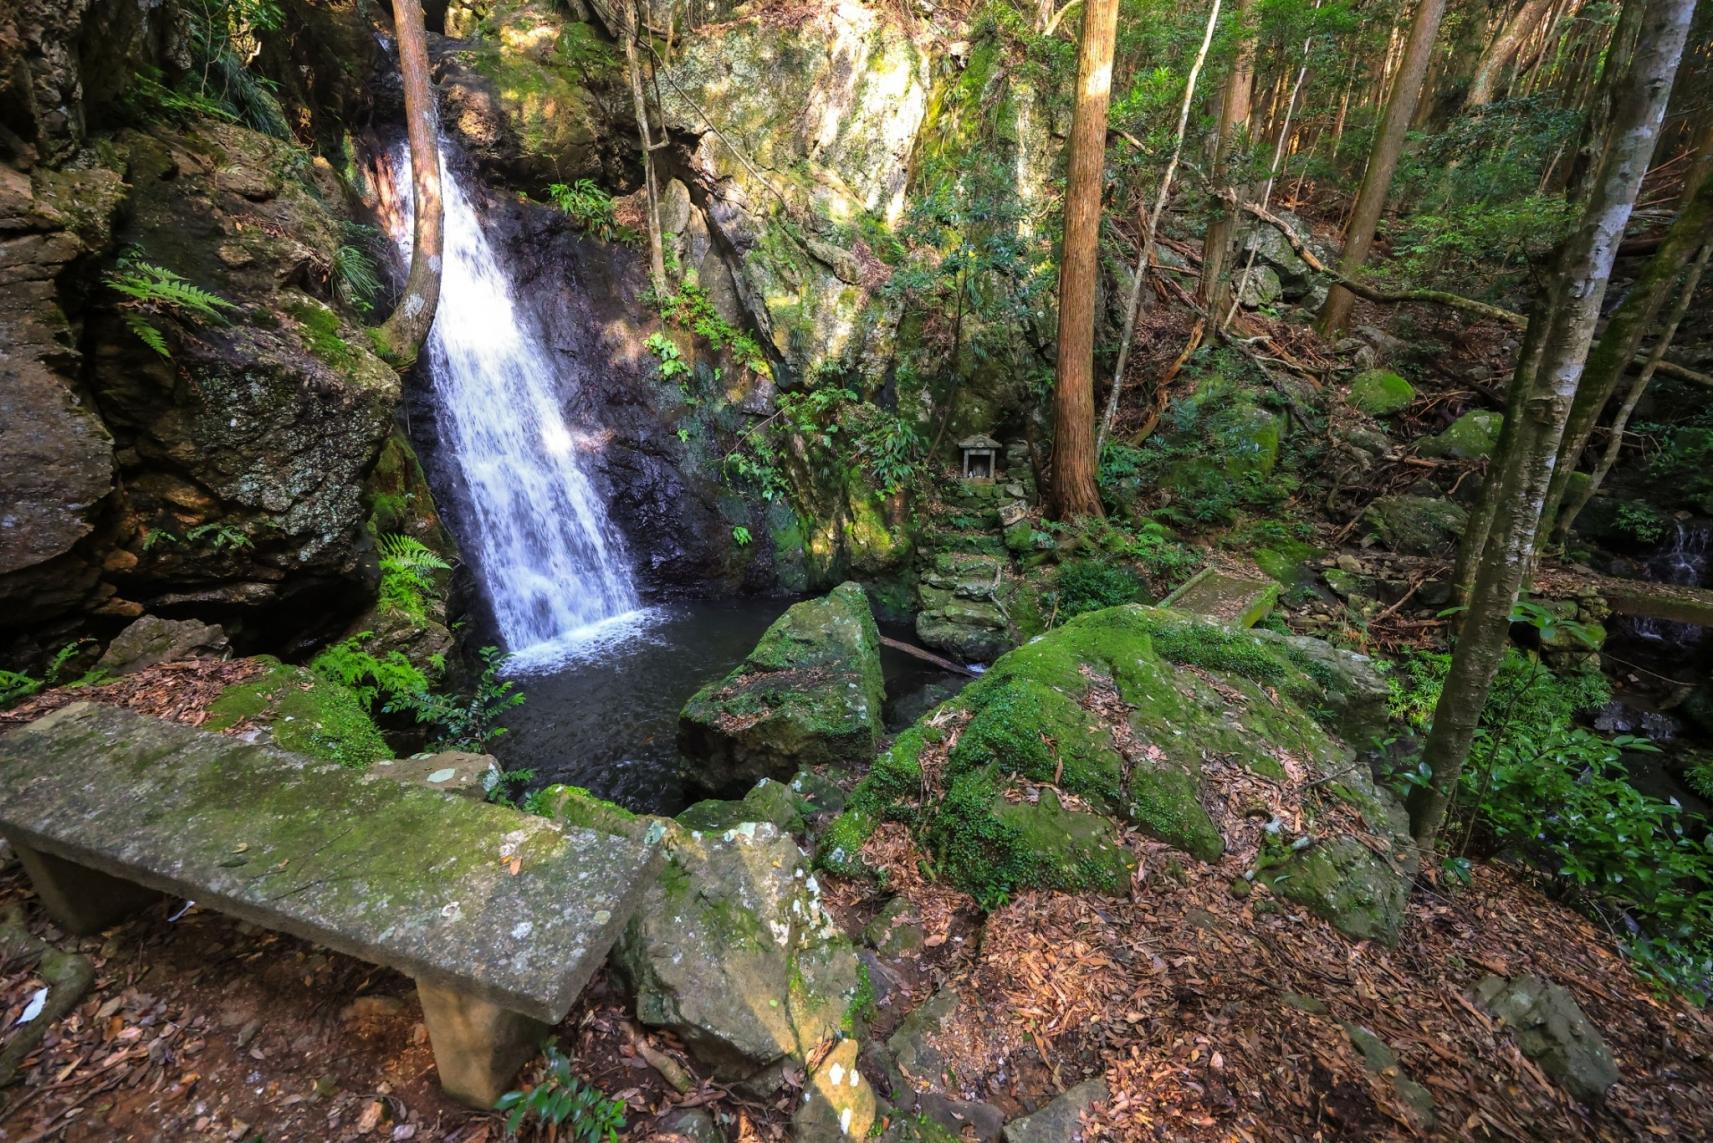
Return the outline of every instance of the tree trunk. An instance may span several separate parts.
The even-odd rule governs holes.
[[[1093,396],[1093,343],[1105,146],[1118,6],[1117,0],[1087,0],[1084,7],[1064,202],[1065,227],[1060,271],[1051,510],[1057,520],[1103,515],[1095,478],[1097,464]]]
[[[1643,35],[1627,74],[1616,89],[1609,138],[1579,225],[1563,246],[1552,281],[1532,312],[1531,335],[1512,381],[1515,428],[1489,479],[1496,488],[1492,521],[1479,554],[1473,588],[1423,754],[1430,780],[1409,798],[1412,832],[1424,852],[1430,852],[1457,784],[1508,640],[1509,618],[1529,567],[1560,440],[1582,372],[1617,249],[1644,176],[1682,51],[1695,0],[1652,0],[1646,4]]]
[[[1255,44],[1249,29],[1252,0],[1238,0],[1236,15],[1239,39],[1236,57],[1225,85],[1217,128],[1214,161],[1215,187],[1230,186],[1230,157],[1240,135],[1248,130],[1253,95]],[[1235,227],[1235,212],[1222,202],[1205,233],[1201,275],[1198,285],[1198,300],[1210,315],[1218,315],[1224,312],[1231,288],[1225,269]]]
[[[1624,433],[1631,415],[1645,392],[1693,299],[1713,248],[1713,244],[1703,245],[1690,268],[1678,300],[1647,359],[1613,418],[1606,447],[1588,482],[1559,509],[1555,531],[1561,537],[1568,536],[1578,515],[1597,492],[1621,453]]]
[[[657,297],[664,298],[668,291],[664,266],[663,247],[650,125],[636,44],[639,23],[635,0],[621,0],[621,12],[627,69],[637,123],[644,176],[646,226],[649,250],[651,284]]]
[[[1445,0],[1419,0],[1380,132],[1376,137],[1347,231],[1338,270],[1345,276],[1354,277],[1365,262],[1389,192],[1390,185],[1421,90],[1445,6]],[[1334,286],[1315,324],[1323,337],[1335,337],[1346,328],[1355,296],[1341,286]]]
[[[420,0],[393,0],[394,19],[403,88],[408,141],[411,157],[414,226],[412,252],[405,288],[392,313],[374,333],[378,348],[394,365],[407,365],[415,359],[428,334],[436,312],[441,280],[443,209],[435,95],[428,66],[425,22]]]
[[[1465,109],[1482,107],[1493,100],[1507,68],[1528,36],[1535,32],[1556,0],[1525,0],[1523,6],[1504,24],[1496,38],[1489,44],[1478,63],[1465,98]]]
[[[1563,437],[1547,503],[1547,517],[1552,519],[1599,419],[1634,360],[1644,338],[1689,260],[1713,235],[1713,179],[1708,179],[1696,190],[1695,197],[1673,223],[1665,239],[1609,319],[1589,358]],[[1567,533],[1568,522],[1560,518],[1553,531],[1553,542],[1560,542]]]

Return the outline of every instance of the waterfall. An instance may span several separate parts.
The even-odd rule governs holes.
[[[1705,586],[1709,577],[1709,548],[1713,530],[1704,523],[1692,525],[1677,521],[1674,541],[1647,561],[1646,578],[1654,582],[1694,587]],[[1636,637],[1677,647],[1693,646],[1705,638],[1706,630],[1697,626],[1650,618],[1634,618],[1631,624]]]
[[[509,275],[485,235],[480,218],[442,153],[444,251],[439,308],[424,351],[441,445],[464,488],[470,516],[453,527],[484,588],[506,649],[527,659],[573,640],[591,627],[634,611],[640,605],[620,541],[606,518],[605,507],[582,468],[580,454],[588,445],[565,421],[559,380],[551,357],[531,316],[519,308]],[[392,235],[408,260],[411,241],[409,147],[401,147],[391,161],[398,203],[392,213]]]

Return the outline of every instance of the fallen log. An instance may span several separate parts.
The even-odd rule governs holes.
[[[977,673],[966,666],[959,664],[920,647],[887,636],[881,635],[880,642],[884,645],[948,671],[975,678]]]

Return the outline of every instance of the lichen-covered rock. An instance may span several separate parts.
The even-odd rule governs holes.
[[[230,653],[230,643],[221,627],[192,620],[169,620],[154,616],[144,616],[126,627],[109,645],[98,662],[98,668],[114,675],[124,675],[164,662],[203,657],[222,657]]]
[[[1377,939],[1389,944],[1395,940],[1403,920],[1411,879],[1395,862],[1378,856],[1353,837],[1308,838],[1305,847],[1284,849],[1263,859],[1277,862],[1263,866],[1260,876],[1277,894],[1306,907],[1349,936],[1362,940]],[[1408,824],[1401,819],[1387,823],[1390,837],[1401,838]]]
[[[1366,1027],[1346,1021],[1340,1023],[1353,1045],[1362,1057],[1365,1065],[1370,1071],[1390,1082],[1395,1092],[1412,1111],[1417,1129],[1424,1130],[1432,1126],[1434,1117],[1434,1100],[1430,1091],[1412,1078],[1403,1070],[1393,1049]]]
[[[679,718],[680,751],[695,762],[688,777],[697,788],[719,792],[766,777],[785,778],[802,765],[857,763],[872,755],[880,733],[885,688],[879,658],[879,636],[863,588],[847,581],[822,598],[794,605],[766,631],[752,653],[722,681],[707,685],[688,701]]]
[[[1622,1078],[1608,1046],[1566,988],[1531,974],[1509,980],[1490,974],[1477,985],[1477,998],[1493,1015],[1511,1028],[1520,1049],[1545,1072],[1586,1104],[1600,1103],[1609,1088]]]
[[[720,833],[746,822],[773,824],[786,834],[800,835],[805,831],[805,815],[813,810],[811,803],[790,786],[765,777],[740,800],[706,800],[695,803],[677,815],[675,819],[683,828],[712,833]]]
[[[1361,373],[1352,380],[1349,387],[1349,400],[1352,406],[1363,412],[1376,417],[1390,416],[1400,412],[1414,402],[1416,395],[1414,387],[1400,375],[1389,370],[1371,369]]]
[[[1421,442],[1418,450],[1425,456],[1458,460],[1478,460],[1491,456],[1496,449],[1505,418],[1500,413],[1482,410],[1473,410],[1462,415],[1442,432]]]
[[[718,1078],[769,1093],[782,1079],[778,1067],[789,1060],[801,1066],[817,1048],[846,1029],[861,984],[857,954],[820,903],[818,887],[802,851],[773,825],[749,823],[716,835],[674,828],[665,835],[667,864],[615,951],[615,964],[635,991],[638,1019],[645,1025],[670,1029]]]
[[[1427,555],[1445,554],[1455,550],[1468,520],[1468,513],[1463,507],[1443,498],[1406,494],[1379,497],[1369,506],[1363,518],[1388,548],[1404,554]]]
[[[792,1119],[794,1139],[806,1140],[867,1139],[878,1116],[879,1104],[872,1084],[866,1080],[858,1067],[859,1043],[853,1037],[840,1041],[805,1079],[805,1090]]]
[[[435,43],[436,76],[444,108],[442,121],[475,160],[533,194],[542,195],[549,183],[573,183],[579,179],[621,174],[621,148],[634,146],[634,128],[623,125],[631,117],[629,87],[621,87],[623,62],[618,48],[564,8],[537,0],[487,0],[456,6],[448,11],[447,31],[458,40]]]
[[[269,668],[260,678],[227,687],[210,706],[204,728],[213,731],[240,732],[253,741],[269,742],[291,752],[361,770],[377,760],[392,758],[392,753],[356,695],[346,687],[303,668],[283,664],[265,655],[258,659]]]

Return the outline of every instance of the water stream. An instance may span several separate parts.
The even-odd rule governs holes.
[[[511,280],[488,239],[468,192],[441,154],[445,214],[443,268],[439,307],[425,350],[439,437],[465,495],[466,516],[452,522],[460,547],[476,571],[505,649],[519,666],[554,660],[569,646],[635,625],[639,602],[619,536],[608,523],[604,506],[583,469],[579,455],[589,444],[564,421],[564,384],[532,316],[518,305]],[[410,236],[409,195],[404,193],[393,234],[408,258]],[[401,147],[392,160],[396,187],[409,187],[408,148]]]

